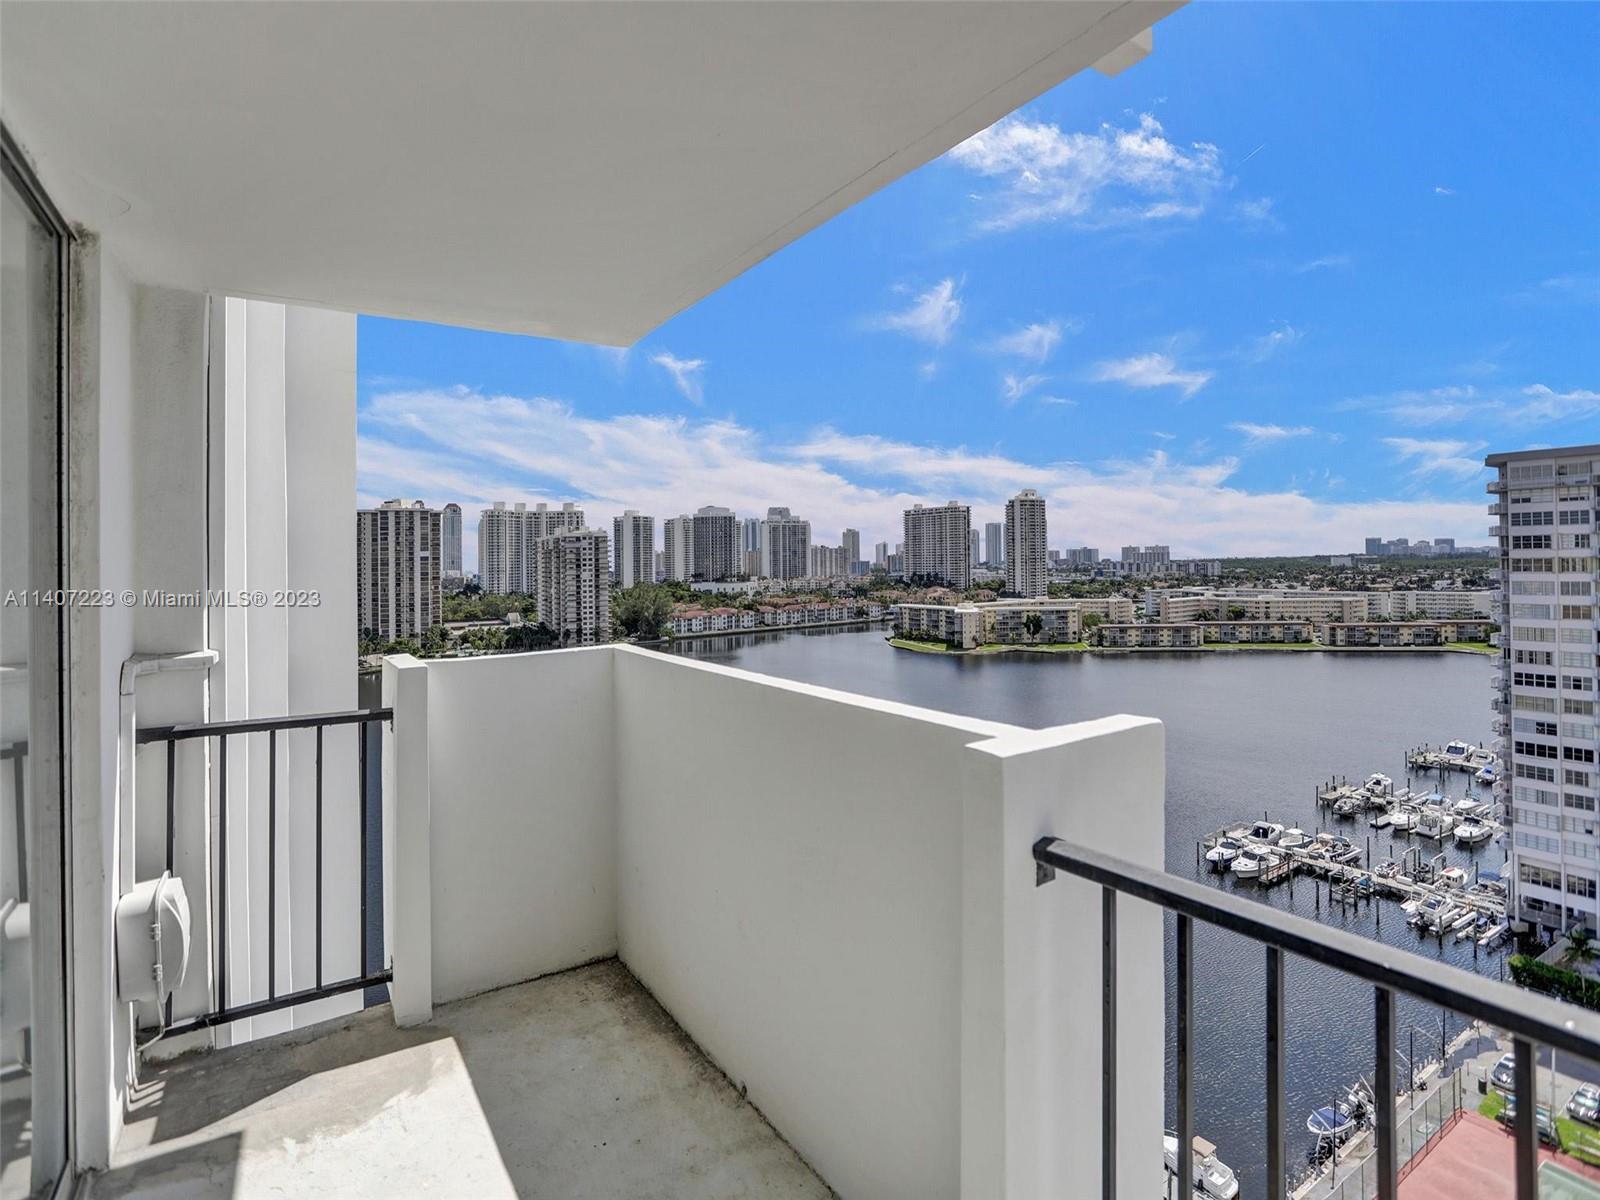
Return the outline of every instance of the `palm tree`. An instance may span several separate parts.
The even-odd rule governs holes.
[[[1561,955],[1562,964],[1572,969],[1579,970],[1593,963],[1600,954],[1600,948],[1596,947],[1592,933],[1585,928],[1579,928],[1568,934],[1566,946]]]

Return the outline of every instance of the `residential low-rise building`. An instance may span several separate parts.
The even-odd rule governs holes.
[[[1158,648],[1167,649],[1198,648],[1204,644],[1204,627],[1195,623],[1119,623],[1101,623],[1094,631],[1096,644],[1109,648]]]
[[[1317,640],[1329,647],[1438,646],[1458,642],[1487,642],[1492,627],[1490,622],[1482,620],[1463,620],[1459,621],[1391,621],[1331,622],[1320,625]]]
[[[1371,598],[1378,593],[1313,589],[1279,588],[1270,589],[1186,587],[1152,590],[1146,597],[1147,611],[1159,622],[1179,622],[1199,620],[1305,620],[1345,622],[1367,621],[1372,617]]]

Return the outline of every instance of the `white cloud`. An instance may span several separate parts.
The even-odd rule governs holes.
[[[1347,254],[1336,254],[1319,257],[1302,263],[1294,268],[1295,272],[1301,274],[1310,273],[1323,270],[1342,270],[1350,268],[1353,264],[1351,256]]]
[[[1584,389],[1559,392],[1543,384],[1532,384],[1522,388],[1482,391],[1470,385],[1455,385],[1419,391],[1409,391],[1353,402],[1354,407],[1376,407],[1401,423],[1414,426],[1428,426],[1472,420],[1491,421],[1501,425],[1548,424],[1600,416],[1600,392]]]
[[[1179,388],[1185,399],[1191,397],[1207,384],[1213,376],[1213,372],[1202,370],[1181,370],[1170,355],[1152,353],[1119,360],[1106,361],[1096,365],[1093,378],[1102,382],[1119,382],[1135,388],[1149,388],[1172,386]]]
[[[1296,344],[1304,336],[1303,332],[1284,322],[1276,328],[1250,342],[1241,354],[1245,360],[1252,363],[1262,363],[1273,357],[1280,351]]]
[[[946,155],[952,162],[998,183],[998,190],[978,197],[980,229],[1006,230],[1037,222],[1064,219],[1089,227],[1197,217],[1226,183],[1217,147],[1204,142],[1184,146],[1168,139],[1160,122],[1149,113],[1141,115],[1134,129],[1105,124],[1093,132],[1063,132],[1058,126],[1011,115],[955,147]]]
[[[824,531],[857,527],[866,541],[897,540],[904,507],[955,498],[976,506],[975,517],[997,518],[1006,499],[1022,487],[1037,487],[1049,498],[1051,521],[1101,545],[1168,541],[1183,554],[1268,554],[1351,549],[1373,528],[1426,528],[1470,542],[1481,522],[1481,503],[1424,499],[1335,504],[1291,491],[1252,493],[1230,484],[1238,463],[1232,458],[1178,460],[1160,452],[1135,461],[1092,464],[1026,461],[1000,452],[902,442],[822,428],[797,442],[773,442],[730,420],[638,414],[591,418],[554,399],[498,396],[457,388],[380,393],[362,412],[358,493],[370,499],[401,495],[464,505],[468,559],[475,561],[476,510],[494,500],[577,500],[591,523],[606,527],[611,516],[631,506],[660,519],[713,502],[752,514],[783,503]]]
[[[660,366],[670,375],[675,385],[685,398],[697,405],[703,404],[703,372],[708,363],[702,359],[681,359],[670,352],[664,351],[653,356],[651,361]]]
[[[1259,197],[1241,201],[1234,205],[1233,212],[1234,216],[1240,223],[1264,229],[1280,229],[1282,225],[1274,210],[1274,200],[1270,197]]]
[[[1036,373],[1023,376],[1007,372],[1002,378],[1002,397],[1008,403],[1014,403],[1026,396],[1048,380],[1048,376]]]
[[[879,315],[869,320],[869,327],[898,332],[933,345],[945,345],[962,314],[962,304],[958,294],[958,286],[954,278],[945,278],[917,296],[911,305],[904,310]]]
[[[1063,333],[1063,324],[1059,319],[1046,322],[1034,322],[996,339],[991,346],[998,353],[1022,358],[1042,364],[1050,358],[1061,341]],[[1067,324],[1067,332],[1077,332],[1077,324],[1073,322]]]
[[[1314,435],[1317,431],[1311,426],[1296,426],[1288,427],[1276,424],[1261,424],[1246,422],[1234,422],[1229,427],[1245,436],[1249,444],[1256,445],[1271,443],[1289,439]]]
[[[1488,443],[1449,439],[1427,440],[1404,437],[1384,437],[1383,443],[1393,449],[1400,460],[1410,462],[1415,473],[1421,475],[1441,474],[1460,479],[1471,479],[1484,470],[1481,452]]]
[[[1445,196],[1453,196],[1455,193],[1454,189],[1440,185],[1433,188],[1435,194]]]

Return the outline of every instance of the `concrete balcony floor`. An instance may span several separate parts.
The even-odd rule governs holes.
[[[316,1031],[188,1057],[147,1071],[112,1169],[92,1182],[92,1200],[120,1197],[250,1200],[286,1196],[498,1198],[511,1197],[814,1198],[834,1195],[622,965],[612,960],[441,1006],[428,1026],[397,1030],[386,1006]]]

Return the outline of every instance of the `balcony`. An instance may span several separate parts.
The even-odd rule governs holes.
[[[1101,928],[1083,917],[1097,890],[1079,879],[1036,889],[1032,843],[1061,829],[1105,852],[1159,870],[1163,854],[1163,731],[1157,722],[1125,716],[1039,731],[951,716],[619,646],[451,661],[388,660],[383,689],[383,961],[392,961],[391,1004],[264,1040],[145,1066],[112,1169],[96,1183],[95,1196],[324,1194],[522,1196],[1030,1196],[1050,1193],[1050,1179],[1097,1170],[1103,1153],[1100,1096],[1082,1081],[1104,1051],[1127,1081],[1163,1078],[1161,913],[1132,905],[1110,941],[1120,985],[1113,1044],[1101,1043]],[[1161,1087],[1127,1086],[1117,1102],[1111,1169],[1149,1196],[1160,1190]],[[816,788],[815,747],[824,745],[850,787]],[[191,1032],[210,1027],[189,989],[170,1019]],[[233,1014],[266,1002],[238,980],[227,991]]]

